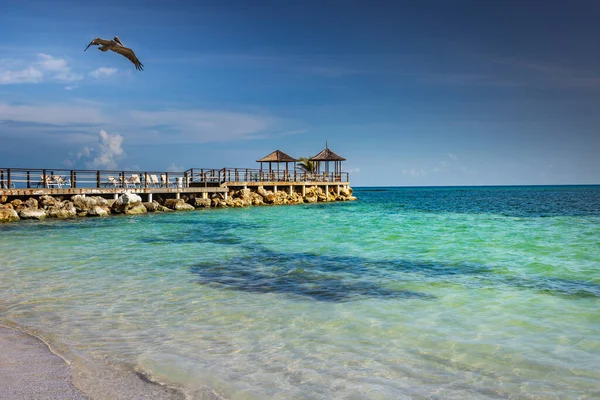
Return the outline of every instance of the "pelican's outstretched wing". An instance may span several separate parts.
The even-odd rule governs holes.
[[[85,51],[92,45],[107,45],[111,42],[109,40],[105,40],[97,37],[98,38],[93,39],[84,50]]]
[[[134,52],[129,48],[121,46],[113,46],[109,49],[126,57],[128,59],[134,64],[137,70],[143,70],[143,65],[136,56]]]

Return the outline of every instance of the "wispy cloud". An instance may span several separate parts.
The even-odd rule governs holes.
[[[424,169],[415,167],[410,167],[412,168],[402,169],[402,174],[409,177],[414,178],[424,177],[428,174],[427,173]]]
[[[109,67],[100,67],[90,72],[90,75],[97,79],[108,77],[113,75],[117,73],[117,68]]]
[[[197,109],[177,109],[146,111],[117,108],[109,104],[80,101],[71,103],[18,105],[0,102],[0,121],[11,121],[26,124],[45,124],[66,129],[73,127],[91,132],[99,128],[128,132],[127,137],[147,144],[202,143],[254,138],[258,135],[279,136],[278,132],[286,132],[278,118],[263,114]],[[28,134],[35,135],[35,132],[27,131]]]
[[[547,86],[574,88],[589,87],[600,87],[600,75],[595,72],[589,71],[584,71],[576,68],[568,67],[552,61],[533,61],[523,58],[481,55],[480,59],[490,64],[499,66],[506,69],[502,71],[505,76],[509,74],[522,81],[524,85],[531,86]]]
[[[185,170],[186,169],[182,166],[177,164],[174,163],[176,162],[172,162],[166,169],[167,172],[181,172]]]
[[[58,58],[48,54],[39,53],[36,60],[27,62],[19,60],[10,60],[4,59],[0,60],[0,84],[5,85],[12,84],[35,83],[46,81],[67,82],[71,82],[83,79],[82,74],[74,73],[66,60],[62,58]]]

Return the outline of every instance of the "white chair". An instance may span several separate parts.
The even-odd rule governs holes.
[[[142,186],[141,185],[141,183],[140,178],[138,174],[132,174],[129,179],[128,183],[134,188]]]
[[[165,174],[161,174],[161,184],[165,186],[164,187],[168,188],[175,184],[171,182],[170,183]]]

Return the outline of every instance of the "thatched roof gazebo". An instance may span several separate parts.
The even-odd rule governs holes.
[[[326,141],[326,148],[316,155],[309,160],[316,162],[316,172],[319,173],[320,171],[320,166],[321,162],[325,163],[325,173],[329,174],[329,163],[332,162],[334,163],[334,173],[337,175],[342,172],[342,161],[345,161],[346,159],[338,155],[329,149]]]
[[[287,173],[289,170],[289,164],[290,162],[294,163],[294,167],[295,169],[295,164],[298,160],[286,154],[279,150],[276,150],[268,155],[256,161],[261,163],[261,169],[262,171],[264,161],[269,163],[269,171],[272,171],[272,163],[277,163],[277,171],[279,171],[279,163],[286,163],[285,170]]]

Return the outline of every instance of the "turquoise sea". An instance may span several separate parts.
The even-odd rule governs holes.
[[[162,382],[178,386],[194,398],[206,386],[226,399],[396,399],[408,398],[471,399],[585,399],[600,398],[600,186],[531,187],[379,188],[354,189],[359,201],[345,203],[210,210],[64,221],[24,222],[0,226],[0,324],[17,325],[44,338],[76,366],[103,364],[119,369],[133,369]]]

